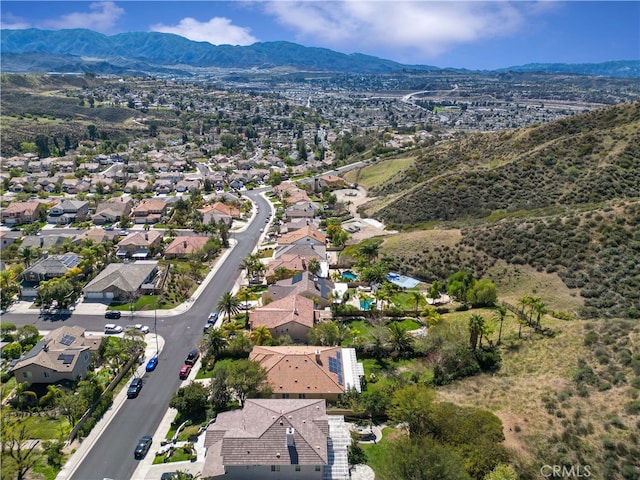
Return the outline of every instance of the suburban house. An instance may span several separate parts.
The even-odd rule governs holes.
[[[30,223],[38,221],[42,212],[44,211],[43,205],[39,201],[31,200],[33,201],[15,202],[11,203],[0,212],[0,219],[7,225],[18,225],[26,223]]]
[[[207,427],[205,442],[206,454],[201,479],[249,480],[262,479],[320,480],[324,479],[347,480],[349,476],[347,452],[351,441],[342,415],[326,415],[326,404],[324,400],[287,399],[247,399],[242,409],[219,413],[215,422]]]
[[[89,338],[85,337],[85,328],[78,326],[64,326],[50,332],[44,337],[26,354],[22,356],[12,368],[15,377],[18,382],[54,384],[63,380],[76,381],[86,378],[87,371],[91,361],[92,353],[98,350],[100,343],[100,337]]]
[[[211,205],[207,205],[197,211],[203,214],[203,223],[206,225],[210,223],[212,218],[217,222],[222,219],[231,226],[233,219],[241,219],[241,213],[239,209],[233,205],[221,202],[216,202]]]
[[[89,299],[120,299],[133,298],[145,292],[153,292],[156,287],[154,282],[157,276],[158,270],[158,261],[138,261],[133,263],[111,263],[99,274],[83,288],[84,295]]]
[[[75,244],[81,244],[86,241],[90,241],[95,244],[112,242],[118,235],[115,231],[107,231],[101,228],[91,228],[79,234],[74,237],[73,242]]]
[[[51,208],[47,216],[47,222],[57,224],[66,224],[85,221],[88,215],[89,205],[87,201],[63,199]]]
[[[306,343],[307,334],[314,324],[315,317],[314,312],[314,301],[299,295],[291,295],[255,309],[250,313],[249,320],[249,325],[252,330],[259,326],[266,326],[269,330],[274,338],[287,335],[296,343]]]
[[[278,259],[286,255],[304,255],[307,259],[316,258],[320,261],[326,261],[326,247],[323,245],[302,245],[293,244],[289,245],[281,245],[277,247],[274,253],[274,258]]]
[[[61,245],[68,241],[72,241],[75,236],[71,234],[60,234],[58,235],[30,235],[24,236],[22,242],[19,246],[19,251],[23,251],[26,247],[33,249],[39,248],[42,249],[46,249]]]
[[[317,309],[322,309],[328,306],[331,302],[330,296],[335,289],[334,282],[327,278],[323,278],[315,276],[307,271],[298,274],[291,278],[278,281],[273,285],[269,286],[267,292],[263,294],[263,298],[269,298],[275,301],[282,299],[290,295],[300,295],[310,299],[314,300]]]
[[[31,266],[22,272],[22,295],[26,297],[37,297],[37,289],[40,282],[64,276],[70,269],[76,267],[80,262],[80,258],[76,253],[69,252],[61,255],[49,255],[45,254]]]
[[[107,223],[114,223],[120,221],[122,217],[129,217],[132,210],[132,201],[130,198],[122,197],[115,197],[101,203],[97,207],[95,214],[92,215],[92,220],[95,224],[99,225]]]
[[[355,348],[345,348],[337,346],[256,346],[251,351],[249,359],[258,362],[267,372],[267,378],[272,390],[273,398],[321,398],[331,401],[336,401],[343,394],[349,390],[361,391],[361,383],[364,376],[364,368],[362,363],[358,363]]]
[[[134,208],[132,212],[132,219],[135,224],[152,224],[159,223],[168,210],[168,205],[164,200],[157,198],[149,198],[141,201],[139,205]]]
[[[326,235],[318,230],[309,225],[308,225],[300,229],[287,233],[278,238],[278,245],[289,245],[293,244],[302,245],[319,245],[326,246]]]
[[[335,175],[327,174],[315,179],[314,190],[318,192],[322,190],[322,188],[328,188],[331,190],[348,187],[348,185],[344,178]]]
[[[300,218],[294,218],[287,221],[281,226],[279,230],[281,234],[283,234],[297,230],[298,230],[307,226],[311,226],[315,229],[319,229],[320,223],[320,219]]]
[[[8,247],[14,243],[20,238],[21,234],[20,232],[12,232],[0,231],[0,247],[3,249]]]
[[[209,238],[205,236],[177,236],[164,250],[164,257],[167,259],[172,258],[185,257],[192,253],[198,252],[203,249]]]
[[[284,219],[287,221],[294,219],[310,219],[314,217],[319,207],[316,203],[309,201],[304,201],[287,208],[284,213]]]
[[[149,231],[133,233],[127,236],[119,242],[117,244],[118,249],[116,255],[119,257],[130,257],[136,259],[143,259],[148,257],[152,252],[152,250],[159,250],[163,237],[162,232],[154,230]]]
[[[266,266],[265,276],[267,280],[267,283],[275,283],[276,279],[281,279],[285,276],[292,276],[307,270],[308,260],[304,255],[284,255],[279,258],[272,261]],[[285,275],[280,275],[280,271],[287,274]]]

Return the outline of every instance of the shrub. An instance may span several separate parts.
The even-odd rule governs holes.
[[[640,414],[640,400],[633,400],[635,401],[628,402],[625,407],[625,409],[626,413],[632,415],[636,415]]]

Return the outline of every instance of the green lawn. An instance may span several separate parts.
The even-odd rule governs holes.
[[[391,436],[395,436],[397,430],[390,427],[385,427],[382,431],[382,438],[377,444],[363,443],[360,444],[366,455],[366,464],[370,466],[374,470],[376,479],[381,480],[385,480],[382,474],[385,457],[385,452]]]

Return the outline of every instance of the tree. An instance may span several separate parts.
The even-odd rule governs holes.
[[[47,136],[40,134],[35,137],[35,143],[37,150],[38,157],[42,159],[47,158],[51,155],[49,147],[49,140]]]
[[[251,341],[256,345],[263,345],[267,342],[272,339],[271,331],[264,325],[258,325],[255,329],[251,331],[250,336]]]
[[[424,297],[422,293],[419,291],[410,291],[411,295],[415,303],[415,314],[417,318],[419,314],[419,309],[421,305],[424,301]]]
[[[488,474],[484,478],[484,480],[518,480],[518,475],[516,471],[509,465],[503,464],[499,464]]]
[[[31,247],[30,246],[26,246],[22,249],[21,254],[22,260],[26,268],[29,268],[34,257],[34,253]]]
[[[253,361],[246,359],[241,359],[230,364],[228,368],[228,383],[229,387],[242,406],[247,397],[257,397],[263,390],[264,384],[267,378],[267,371],[261,366],[259,362]]]
[[[451,296],[462,302],[467,302],[467,293],[474,281],[473,277],[470,272],[460,271],[454,274],[448,279],[447,286],[447,293]]]
[[[16,325],[10,322],[3,321],[0,325],[0,339],[4,342],[10,342],[14,341],[14,334],[17,330]]]
[[[209,395],[209,391],[205,386],[198,382],[192,382],[188,385],[180,388],[173,395],[169,402],[169,406],[176,409],[182,418],[193,419],[199,419],[203,417],[206,410]]]
[[[212,375],[210,385],[210,395],[212,403],[214,409],[218,411],[226,409],[227,405],[231,400],[231,392],[228,383],[228,379],[229,375],[228,370],[228,362],[218,362],[215,366]]]
[[[56,405],[67,419],[72,427],[74,427],[79,419],[83,416],[87,409],[87,406],[83,398],[72,393],[64,394],[56,400]]]
[[[431,417],[432,406],[436,396],[435,391],[423,385],[409,385],[395,391],[392,397],[391,407],[388,411],[389,416],[395,423],[407,425],[408,432],[411,437],[418,437],[428,435],[433,429]]]
[[[207,364],[210,359],[216,359],[225,348],[227,344],[227,339],[221,329],[211,326],[201,341],[200,348],[203,355],[203,362]]]
[[[372,264],[377,258],[379,253],[380,244],[376,241],[369,240],[362,243],[359,247],[358,251],[358,255],[364,257],[367,261],[368,264]]]
[[[16,359],[20,357],[23,353],[23,349],[22,345],[18,342],[12,342],[5,346],[2,352],[3,357],[10,359]]]
[[[508,309],[505,306],[501,305],[495,307],[496,312],[494,316],[498,319],[499,323],[499,337],[497,342],[499,346],[500,342],[501,344],[501,337],[502,333],[503,323],[508,313]]]
[[[409,479],[416,480],[470,480],[469,474],[465,471],[463,460],[454,448],[440,443],[429,437],[417,437],[400,438],[391,442],[386,450],[382,464],[384,477],[388,480],[405,480]]]
[[[320,270],[321,266],[319,260],[315,257],[310,259],[307,265],[307,270],[314,275],[317,275]]]
[[[492,306],[494,305],[497,299],[497,286],[490,280],[486,279],[482,279],[472,283],[467,293],[467,301],[475,307]]]
[[[389,334],[388,339],[389,345],[393,353],[398,357],[404,358],[411,355],[413,351],[413,337],[403,328],[397,322],[393,322],[387,327]]]
[[[335,321],[324,321],[316,324],[308,331],[307,337],[310,345],[331,346],[341,345],[341,333]]]
[[[5,475],[21,480],[28,478],[28,472],[42,462],[43,458],[38,441],[29,442],[30,439],[27,428],[27,423],[19,420],[9,420],[8,418],[3,420],[0,431],[2,448],[2,477],[5,478]]]
[[[475,351],[479,343],[481,344],[481,337],[484,329],[485,321],[483,317],[477,314],[472,314],[469,319],[468,324],[468,328],[470,336],[470,345],[472,350]]]
[[[0,271],[0,309],[5,310],[11,305],[16,295],[20,293],[20,285],[17,280],[16,270],[13,268]]]
[[[440,297],[440,294],[443,290],[443,285],[438,281],[434,281],[430,286],[428,290],[427,297],[432,299],[436,299]]]

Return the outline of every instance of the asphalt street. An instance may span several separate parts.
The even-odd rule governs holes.
[[[260,230],[264,228],[268,215],[272,213],[271,205],[258,190],[243,192],[244,196],[251,198],[259,208],[252,221],[241,231],[234,232],[232,237],[235,245],[217,265],[214,272],[208,276],[208,282],[200,287],[199,295],[192,297],[189,302],[172,312],[157,311],[157,332],[164,340],[164,347],[160,353],[158,366],[155,371],[144,374],[144,386],[138,398],[125,401],[102,433],[86,451],[86,456],[67,478],[75,480],[131,479],[139,462],[133,455],[136,444],[141,436],[154,434],[166,413],[170,398],[183,382],[177,377],[188,351],[197,346],[203,334],[202,328],[209,313],[216,308],[217,301],[223,293],[233,290],[241,272],[239,267],[243,259],[254,250],[262,234]],[[17,325],[32,324],[41,330],[51,330],[63,325],[81,325],[88,330],[101,331],[105,323],[104,314],[90,315],[75,313],[51,318],[42,316],[34,309],[34,313],[16,313],[8,312],[2,315],[2,321],[10,321]],[[118,324],[144,323],[154,328],[154,311],[142,314],[137,314],[131,319],[124,315]],[[169,316],[178,311],[184,312]]]

